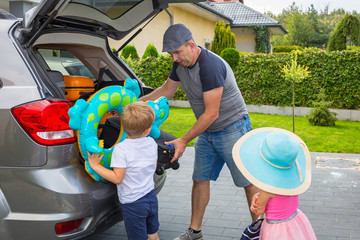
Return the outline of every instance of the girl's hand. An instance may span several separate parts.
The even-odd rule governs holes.
[[[258,210],[258,206],[259,207],[257,203],[257,200],[259,196],[260,192],[259,192],[255,194],[254,194],[252,198],[250,209],[250,211],[254,213],[255,214],[257,214]]]
[[[275,195],[264,191],[260,191],[260,192],[253,195],[252,201],[251,208],[250,206],[251,211],[257,215],[262,215],[264,214],[266,210],[266,206],[269,200],[275,196]]]

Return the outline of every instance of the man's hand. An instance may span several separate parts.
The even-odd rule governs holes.
[[[175,147],[175,151],[174,156],[170,161],[171,162],[173,162],[178,159],[182,156],[186,148],[187,144],[182,138],[180,138],[167,142],[164,143],[167,145],[173,145]]]

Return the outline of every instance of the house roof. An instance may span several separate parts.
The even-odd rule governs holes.
[[[232,2],[214,2],[206,1],[204,2],[194,3],[200,7],[201,7],[218,15],[227,16],[228,19],[231,19],[230,24],[231,28],[236,28],[254,26],[265,26],[269,28],[275,28],[282,31],[280,34],[287,34],[288,32],[280,23],[280,22],[245,5],[238,1]]]

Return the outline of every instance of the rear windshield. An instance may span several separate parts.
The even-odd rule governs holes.
[[[112,19],[115,19],[119,17],[127,11],[139,3],[143,1],[144,0],[105,0],[107,1],[101,0],[71,0],[71,2],[84,4],[92,7],[95,8],[103,13]]]
[[[77,76],[83,76],[91,78],[93,81],[95,78],[89,70],[81,61],[68,51],[64,50],[54,49],[38,49],[39,53],[48,66],[49,70],[58,71],[62,73],[62,75]]]

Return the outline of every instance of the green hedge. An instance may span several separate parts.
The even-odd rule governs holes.
[[[290,52],[296,50],[304,51],[303,50],[303,48],[299,46],[297,46],[293,45],[295,46],[275,46],[273,47],[273,51],[274,53],[285,52]]]
[[[295,85],[295,106],[312,107],[312,101],[316,100],[316,96],[322,87],[329,101],[332,101],[331,108],[346,109],[359,109],[360,101],[360,64],[360,51],[337,51],[329,53],[325,52],[306,51],[298,55],[298,63],[309,67],[311,75],[308,79],[304,79],[301,83]],[[293,55],[284,53],[269,55],[261,54],[242,56],[238,67],[234,69],[235,75],[240,89],[247,104],[259,104],[283,106],[291,106],[292,100],[292,87],[290,83],[284,80],[282,73],[280,71],[280,66],[283,66],[286,62],[290,62]]]
[[[323,88],[328,99],[327,100],[332,102],[331,108],[344,109],[360,109],[360,50],[346,51],[338,51],[330,52],[305,50],[298,55],[298,63],[309,67],[310,77],[295,85],[295,105],[303,107],[311,107],[317,96],[321,88]],[[240,89],[247,104],[263,105],[292,106],[292,85],[284,79],[280,71],[280,67],[291,61],[292,54],[282,53],[275,54],[257,54],[241,55],[239,65],[233,69]],[[172,62],[170,55],[166,55],[158,58],[149,58],[137,61],[127,60],[127,62],[134,71],[145,84],[154,88],[161,86],[166,79],[171,70]],[[181,88],[174,97],[174,99],[181,100],[186,100],[186,96]]]
[[[141,60],[136,60],[126,59],[124,60],[134,72],[143,82],[146,85],[155,89],[156,88],[161,86],[165,82],[169,75],[171,70],[173,61],[170,55],[166,54],[167,55],[161,55],[157,58],[153,57],[149,57]],[[173,98],[177,100],[187,100],[187,98],[181,86],[176,93]]]

